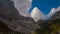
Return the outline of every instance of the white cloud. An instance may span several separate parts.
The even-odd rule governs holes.
[[[52,15],[56,15],[54,14],[60,10],[60,6],[57,8],[52,8],[50,12],[47,16],[49,19]]]
[[[32,2],[32,0],[29,1]]]
[[[60,6],[56,9],[57,8],[52,8],[49,14],[48,15],[44,15],[36,6],[32,11],[30,15],[28,11],[31,7],[31,4],[32,0],[14,0],[15,7],[18,9],[20,15],[22,15],[26,17],[31,17],[36,21],[40,19],[44,20],[50,18],[53,14],[54,16],[56,12],[60,10]]]
[[[25,16],[25,17],[29,17],[30,15],[28,11],[30,9],[32,0],[14,0],[15,7],[16,7],[19,12],[19,14]]]
[[[45,15],[36,7],[32,10],[31,15],[31,17],[36,21],[40,19],[43,19],[41,18]]]
[[[56,11],[60,11],[60,5],[56,10]]]
[[[36,21],[38,21],[40,19],[45,20],[50,18],[51,17],[53,16],[51,15],[56,15],[54,14],[60,10],[60,6],[57,8],[52,8],[49,14],[45,15],[36,7],[32,10],[31,15],[32,18]]]
[[[56,13],[56,9],[54,8],[53,7],[48,15],[47,14],[48,18],[49,18]]]

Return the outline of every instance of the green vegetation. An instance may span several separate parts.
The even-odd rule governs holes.
[[[37,29],[37,31],[36,29],[34,33],[37,34],[60,34],[60,19],[56,19],[58,20],[48,21],[47,20],[48,24],[43,26],[40,28]],[[50,24],[50,22],[51,22],[51,23]]]

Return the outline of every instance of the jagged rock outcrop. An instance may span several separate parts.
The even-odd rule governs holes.
[[[1,0],[0,3],[0,21],[4,22],[10,29],[15,31],[22,32],[27,34],[31,32],[32,31],[34,31],[37,27],[38,29],[37,25],[36,25],[34,20],[30,17],[26,17],[19,15],[19,14],[18,10],[14,7],[14,2],[10,0]]]

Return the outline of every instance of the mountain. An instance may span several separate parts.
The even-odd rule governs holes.
[[[44,20],[40,20],[37,22],[40,27],[41,28],[37,28],[33,33],[38,34],[60,34],[60,12],[56,12],[55,15],[53,15],[50,19]]]
[[[53,16],[54,14],[55,16],[55,13],[59,11],[60,7],[56,8],[52,8],[50,12],[46,15],[41,12],[43,11],[41,11],[36,7],[34,8],[33,9],[31,13],[31,16],[35,21],[39,21],[41,19],[42,20],[46,20]]]
[[[41,25],[48,24],[49,22],[46,21],[50,21],[50,23],[53,21],[57,19],[60,19],[60,12],[59,8],[60,10],[59,6],[57,9],[53,8],[49,14],[50,18],[45,20],[41,20],[41,19],[37,21],[39,25],[40,24]]]
[[[23,33],[12,30],[7,26],[4,22],[0,21],[0,34],[23,34]]]
[[[37,21],[37,22],[40,27],[40,28],[36,29],[34,32],[35,34],[60,34],[60,9],[58,8],[56,10],[54,9],[51,13],[53,13],[54,15],[51,16],[49,19],[46,19],[46,20],[39,20],[39,21]],[[54,12],[56,13],[54,14]],[[56,11],[56,12],[55,11]]]
[[[41,27],[37,29],[33,32],[36,34],[60,34],[60,19],[57,19],[53,20],[48,20],[42,23],[43,24],[37,24]],[[37,21],[37,23],[38,23],[38,22]]]
[[[29,17],[25,17],[19,14],[18,10],[15,8],[14,3],[13,1],[9,0],[0,0],[0,21],[7,25],[8,27],[9,28],[14,31],[25,33],[27,34],[32,32],[33,31],[37,28],[38,28],[38,26],[35,22],[33,18]]]
[[[60,10],[56,12],[55,15],[51,15],[53,16],[49,19],[55,20],[56,19],[60,19]]]

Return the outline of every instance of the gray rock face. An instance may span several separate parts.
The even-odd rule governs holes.
[[[0,21],[2,21],[11,29],[15,31],[23,32],[24,33],[28,33],[35,30],[37,28],[39,27],[35,24],[35,22],[32,18],[28,17],[26,17],[19,15],[18,11],[14,6],[14,2],[9,0],[1,0],[0,3]]]

